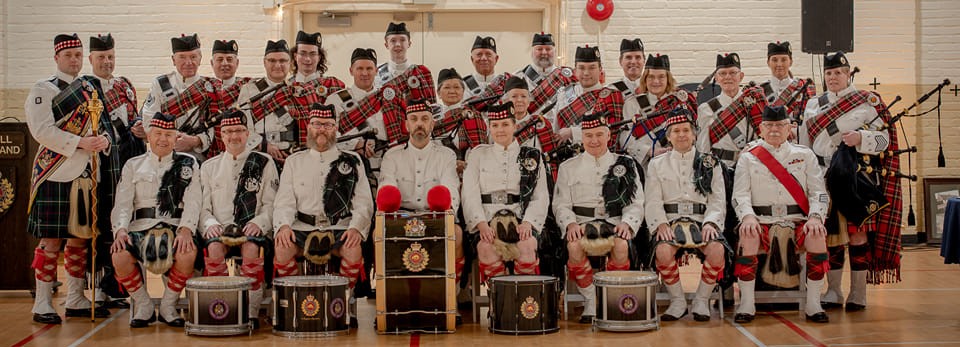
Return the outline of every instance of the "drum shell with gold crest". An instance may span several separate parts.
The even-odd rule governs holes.
[[[222,336],[248,334],[252,332],[252,325],[249,320],[249,292],[254,281],[252,278],[236,276],[206,276],[187,279],[185,290],[189,309],[184,329],[186,335],[215,336]]]
[[[507,275],[490,278],[489,298],[490,296],[489,327],[490,331],[499,334],[545,334],[559,331],[559,281],[556,277],[535,275]]]
[[[404,212],[388,213],[378,212],[375,219],[374,238],[377,298],[376,323],[378,333],[408,333],[413,332],[436,333],[451,333],[455,331],[456,304],[455,299],[455,252],[454,216],[452,211],[442,212]]]
[[[320,276],[292,276],[277,278],[273,281],[274,286],[273,295],[274,314],[272,318],[274,334],[287,337],[303,338],[308,337],[322,337],[344,335],[349,333],[348,295],[349,287],[347,278],[333,275],[322,275]]]
[[[593,323],[594,327],[601,330],[616,331],[646,331],[659,329],[659,320],[656,304],[656,294],[659,284],[659,279],[656,273],[645,271],[603,271],[595,274],[593,282],[597,289],[597,314]]]

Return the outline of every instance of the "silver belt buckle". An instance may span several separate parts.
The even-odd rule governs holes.
[[[594,214],[596,218],[604,218],[608,217],[607,212],[605,209],[605,206],[602,205],[596,208],[595,207],[595,212]]]
[[[787,205],[782,204],[778,204],[776,205],[771,205],[771,208],[772,216],[777,217],[782,217],[787,215],[787,211],[788,211]]]
[[[498,204],[506,204],[508,196],[506,192],[501,190],[501,191],[492,192],[490,195],[491,195],[492,202]]]
[[[692,203],[678,203],[678,214],[685,216],[688,216],[694,214],[694,204]]]

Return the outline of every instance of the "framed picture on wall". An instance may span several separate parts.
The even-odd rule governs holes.
[[[948,200],[955,197],[960,197],[960,178],[923,178],[924,200],[924,225],[928,235],[928,243],[939,244],[942,238],[944,218]]]

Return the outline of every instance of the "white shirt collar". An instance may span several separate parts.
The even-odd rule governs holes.
[[[321,160],[325,162],[329,162],[335,160],[339,155],[339,149],[334,145],[322,152],[312,149],[309,150],[309,155],[313,157]]]
[[[72,83],[73,81],[77,79],[77,76],[73,76],[58,70],[55,72],[55,76],[60,79],[68,83]]]
[[[225,80],[221,80],[223,88],[224,87],[228,87],[236,83],[237,78],[235,76]]]
[[[682,153],[675,149],[670,151],[670,155],[672,159],[675,159],[685,161],[689,161],[693,160],[696,154],[696,150],[692,147],[686,152]]]
[[[489,82],[496,76],[496,72],[489,74],[491,75],[483,75],[476,71],[473,75],[476,81],[479,82]]]
[[[829,92],[827,93],[828,97],[828,98],[831,103],[836,101],[840,98],[844,96],[857,90],[855,86],[852,84],[837,93]]]
[[[405,71],[409,65],[409,59],[406,59],[408,60],[402,63],[396,63],[392,61],[388,61],[388,69],[391,71]]]
[[[151,163],[164,163],[172,161],[174,151],[172,151],[168,154],[162,158],[158,157],[155,153],[151,151],[147,151],[148,153],[148,158]]]
[[[598,83],[593,86],[588,88],[589,87],[583,87],[581,84],[581,88],[582,86],[584,92],[588,92],[596,90],[598,90],[604,87],[601,83]]]

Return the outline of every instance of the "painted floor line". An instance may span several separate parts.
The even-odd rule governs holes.
[[[94,335],[96,333],[110,323],[119,317],[123,315],[129,309],[121,309],[114,313],[108,318],[99,324],[93,329],[68,346],[69,347],[74,347],[78,346]]]
[[[758,347],[769,347],[761,341],[755,336],[748,331],[741,325],[737,323],[731,318],[727,318],[727,321],[739,331],[743,335],[751,341]]]

